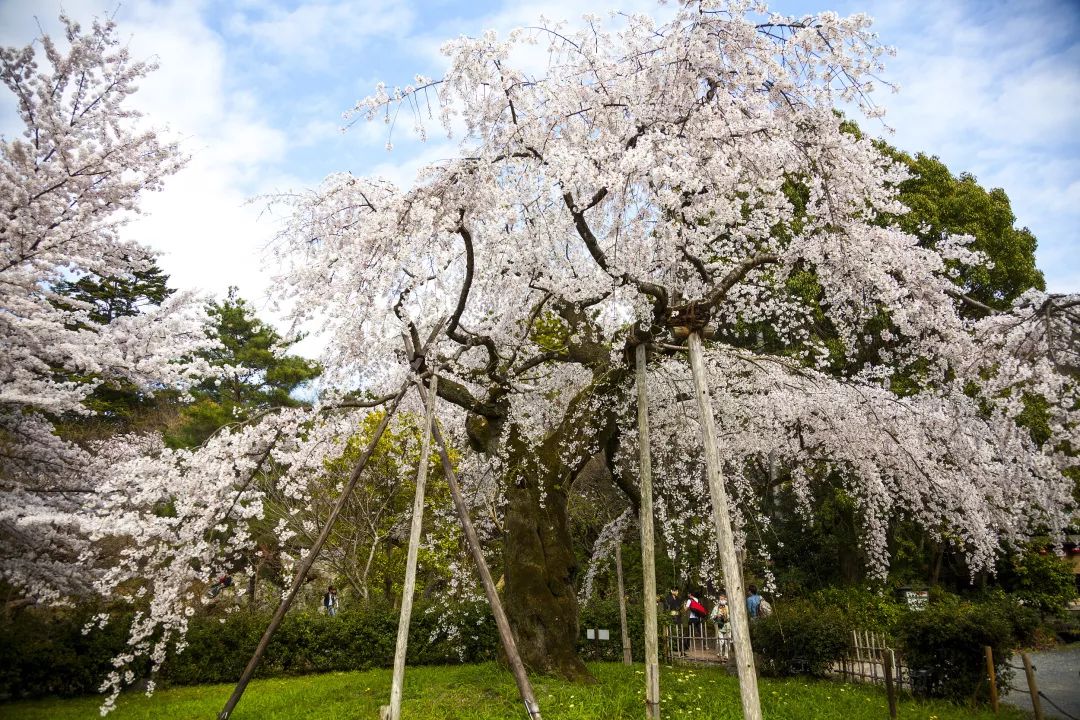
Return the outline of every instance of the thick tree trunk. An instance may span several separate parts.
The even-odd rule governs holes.
[[[569,531],[566,494],[549,488],[541,501],[541,484],[527,481],[521,487],[515,486],[509,491],[504,554],[505,570],[505,605],[523,661],[530,670],[553,674],[573,680],[591,680],[592,676],[578,656],[576,649],[579,610],[575,582],[578,570]]]
[[[506,478],[508,503],[504,534],[505,606],[523,662],[529,669],[580,681],[595,680],[577,655],[576,644],[579,628],[579,612],[576,582],[579,569],[569,529],[567,494],[574,478],[583,470],[598,450],[607,447],[616,429],[612,397],[597,410],[591,402],[596,394],[616,393],[624,374],[613,372],[600,378],[572,400],[560,425],[537,446],[523,442],[516,428],[509,429],[510,461]]]

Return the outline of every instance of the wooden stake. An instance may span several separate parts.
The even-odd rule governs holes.
[[[425,488],[428,469],[431,440],[431,429],[434,406],[429,402],[426,410],[422,441],[421,454],[418,465],[409,543],[406,561],[406,567],[395,651],[389,711],[390,720],[400,720],[403,683],[409,631],[415,586],[418,550],[422,528],[424,510]],[[432,397],[437,397],[437,375],[433,374],[431,379]]]
[[[615,548],[615,553],[618,595],[619,599],[620,629],[622,640],[623,662],[626,666],[632,664],[632,657],[631,642],[628,631],[626,601],[624,586],[621,546],[622,535],[621,533]]]
[[[736,555],[726,493],[716,440],[716,431],[702,349],[702,340],[698,331],[690,332],[688,340],[691,365],[699,411],[718,548],[728,594],[733,600],[729,604],[744,720],[762,720],[755,665],[749,630],[749,618],[746,606],[741,569]]]
[[[646,386],[646,345],[638,344],[635,350],[639,443],[640,493],[641,497],[639,519],[642,552],[646,694],[646,717],[650,720],[660,720],[660,711],[659,669],[655,561],[655,541],[653,521],[653,508],[651,458],[648,417],[648,402]]]
[[[1033,707],[1035,720],[1043,720],[1043,716],[1040,697],[1035,676],[1035,672],[1027,653],[1020,653],[1024,666]]]
[[[896,720],[898,712],[897,695],[896,687],[894,681],[895,655],[893,649],[888,649],[882,653],[884,676],[888,702],[889,714],[891,720]]]
[[[991,705],[994,713],[998,715],[999,709],[999,703],[998,692],[996,682],[996,675],[993,658],[992,646],[985,646],[985,652],[990,692]]]
[[[483,555],[483,551],[463,498],[448,452],[447,446],[436,420],[431,427],[448,485],[465,535],[466,541],[474,560],[495,619],[500,638],[527,713],[532,720],[541,720],[540,710],[516,645],[508,620],[497,593],[496,587]],[[420,393],[428,401],[426,389],[419,385]]]
[[[290,589],[277,608],[254,653],[242,674],[231,696],[218,716],[218,720],[227,720],[242,696],[266,650],[273,634],[281,624],[286,613],[291,606],[311,567],[322,548],[332,529],[335,522],[359,479],[360,475],[368,463],[382,435],[405,393],[411,380],[404,384],[388,406],[369,443],[337,500],[322,530],[306,556],[302,560]]]

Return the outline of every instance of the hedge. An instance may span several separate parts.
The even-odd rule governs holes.
[[[35,609],[20,612],[15,620],[0,621],[0,698],[12,699],[51,696],[67,697],[95,693],[111,667],[111,658],[125,651],[130,614],[120,613],[104,629],[82,634],[82,627],[98,611],[94,607],[61,612]],[[398,614],[392,607],[375,607],[342,611],[337,617],[297,612],[288,614],[271,642],[257,675],[261,677],[319,672],[357,670],[392,666]],[[269,613],[240,611],[225,619],[197,616],[191,622],[184,652],[170,655],[156,677],[158,686],[234,682],[240,675],[270,620]],[[496,657],[497,636],[485,604],[464,609],[461,636],[452,641],[436,631],[436,616],[421,606],[415,606],[410,627],[408,664],[417,665],[484,661]],[[146,663],[134,669],[146,674]]]

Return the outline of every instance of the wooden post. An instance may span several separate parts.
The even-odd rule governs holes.
[[[409,631],[415,586],[418,550],[422,528],[424,510],[425,490],[431,442],[431,429],[434,407],[433,402],[427,405],[422,438],[421,454],[418,465],[410,534],[395,651],[389,711],[389,720],[400,720],[403,683]],[[433,374],[431,379],[432,399],[437,396],[437,375]]]
[[[871,682],[876,682],[876,675],[878,666],[877,662],[879,654],[876,644],[876,634],[872,633],[868,633],[868,640],[870,663]]]
[[[474,560],[495,619],[500,638],[527,713],[532,720],[541,720],[540,710],[520,656],[506,615],[501,603],[489,569],[484,558],[482,548],[464,501],[448,452],[445,440],[436,421],[432,425],[432,430],[451,495],[465,535],[466,541]],[[428,400],[426,389],[418,385],[426,403]],[[435,397],[430,400],[434,406]]]
[[[690,359],[699,411],[718,548],[726,586],[733,601],[729,604],[744,720],[762,720],[755,666],[749,631],[749,621],[741,570],[735,549],[726,493],[716,440],[715,422],[711,404],[700,333],[695,330],[688,336]]]
[[[655,543],[653,521],[653,508],[651,458],[648,417],[648,401],[646,385],[646,346],[640,343],[635,349],[636,379],[639,443],[640,489],[641,499],[639,517],[642,550],[646,697],[646,719],[660,720],[660,708],[658,642],[655,562]]]
[[[624,586],[622,557],[621,548],[622,532],[616,544],[615,551],[617,586],[619,601],[620,629],[622,640],[623,662],[626,666],[632,664],[632,657],[631,642],[628,631],[626,601]]]
[[[882,653],[883,660],[884,676],[888,702],[889,714],[891,720],[896,720],[898,711],[897,696],[897,692],[894,680],[895,656],[893,649],[888,649]]]
[[[998,692],[996,682],[996,675],[993,658],[992,646],[985,646],[985,652],[990,692],[991,705],[994,713],[998,715],[999,709],[999,703]]]
[[[288,592],[279,605],[229,699],[218,716],[218,720],[227,720],[242,696],[266,650],[273,634],[280,625],[286,613],[291,606],[310,569],[331,531],[334,524],[360,477],[408,387],[410,380],[405,383],[387,407],[385,414],[375,430],[372,438],[351,474],[349,479],[338,498],[322,530],[307,554],[302,560],[296,575]]]
[[[1028,653],[1020,653],[1024,666],[1033,707],[1035,720],[1043,720],[1042,708],[1034,669],[1031,663]]]

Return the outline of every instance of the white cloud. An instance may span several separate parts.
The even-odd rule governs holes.
[[[341,2],[308,2],[287,10],[284,6],[265,3],[251,4],[243,11],[234,13],[229,17],[228,26],[231,33],[248,39],[290,62],[300,61],[316,67],[331,62],[335,50],[346,44],[356,45],[366,38],[383,35],[394,36],[404,35],[413,22],[413,13],[407,3],[390,0],[345,0]]]

